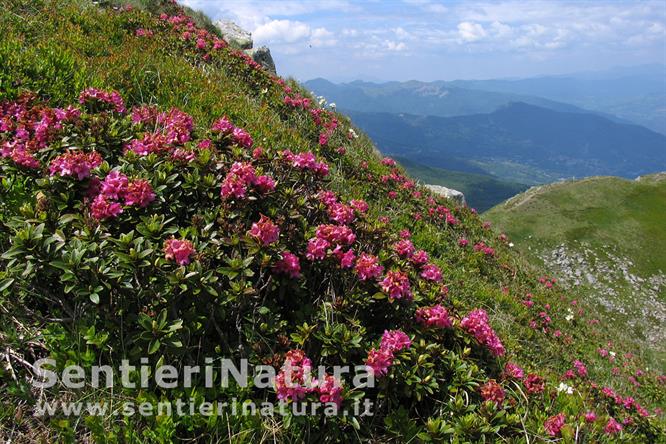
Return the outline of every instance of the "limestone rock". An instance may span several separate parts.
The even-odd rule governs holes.
[[[251,33],[243,29],[233,22],[228,20],[220,20],[214,23],[220,31],[224,40],[228,42],[231,47],[244,50],[252,48],[253,44]]]
[[[264,46],[254,49],[246,49],[245,52],[247,54],[256,62],[263,66],[266,70],[276,75],[276,67],[268,47]]]
[[[425,186],[432,191],[454,201],[460,205],[465,205],[465,198],[463,193],[459,191],[453,189],[447,188],[443,186],[426,184]]]

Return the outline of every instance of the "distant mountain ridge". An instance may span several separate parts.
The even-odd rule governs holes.
[[[354,122],[367,132],[385,153],[402,156],[424,165],[473,172],[486,172],[503,179],[526,183],[543,183],[567,177],[581,177],[593,175],[610,175],[632,177],[666,169],[666,136],[637,125],[623,124],[592,114],[560,112],[524,103],[518,102],[509,104],[489,113],[452,117],[423,116],[407,114],[369,113],[347,110]]]
[[[305,86],[328,100],[344,108],[356,111],[371,112],[404,113],[448,117],[492,112],[501,107],[513,102],[522,102],[558,111],[600,114],[565,103],[519,93],[485,91],[455,85],[445,81],[425,82],[416,81],[377,83],[358,81],[348,83],[336,84],[321,78],[305,81]],[[606,118],[622,121],[611,115],[603,114]]]

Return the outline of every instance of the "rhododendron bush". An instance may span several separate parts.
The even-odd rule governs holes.
[[[380,157],[370,142],[345,117],[317,104],[299,85],[272,75],[209,30],[200,28],[176,4],[151,2],[154,14],[129,8],[85,9],[76,1],[55,9],[36,1],[31,6],[53,29],[3,13],[11,43],[0,49],[4,64],[0,85],[1,250],[0,315],[7,364],[0,372],[3,405],[21,429],[34,434],[32,422],[22,419],[38,398],[90,397],[112,403],[119,399],[138,399],[153,403],[185,398],[304,404],[320,401],[344,410],[363,398],[373,401],[372,414],[210,418],[198,413],[184,417],[87,418],[80,424],[57,416],[40,420],[52,440],[83,439],[137,442],[259,440],[344,442],[354,439],[382,442],[584,439],[656,440],[663,415],[653,407],[663,401],[664,378],[628,354],[554,280],[542,281],[472,210],[433,195],[406,176],[394,159]],[[149,365],[201,365],[226,359],[273,367],[277,376],[270,387],[202,387],[203,375],[194,376],[193,388],[66,392],[54,388],[38,393],[29,385],[37,358],[52,357],[58,367],[146,360]],[[335,375],[334,366],[364,366],[375,379],[375,386],[355,386],[350,374]],[[15,51],[27,35],[41,37],[44,46],[64,54],[60,64],[35,50]],[[46,84],[33,73],[51,73],[55,80]],[[620,354],[611,362],[609,349]]]

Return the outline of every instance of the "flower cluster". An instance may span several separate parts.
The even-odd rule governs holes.
[[[491,379],[480,387],[480,393],[484,401],[492,401],[497,405],[501,405],[505,398],[505,392],[499,383],[497,383],[495,379]]]
[[[85,152],[77,150],[71,150],[64,154],[59,156],[52,160],[49,167],[49,171],[51,176],[57,175],[62,177],[67,176],[71,176],[76,177],[80,181],[90,176],[90,170],[99,167],[103,160],[100,154],[95,151],[89,152]]]
[[[446,308],[441,305],[437,305],[429,307],[421,307],[416,310],[416,321],[427,327],[448,328],[452,328],[452,321]]]
[[[281,253],[282,258],[278,261],[277,261],[273,267],[273,272],[286,275],[292,278],[298,278],[301,274],[301,270],[299,258],[294,254],[288,251],[285,251]]]
[[[292,153],[290,150],[285,150],[280,153],[283,159],[288,162],[292,167],[303,170],[309,170],[323,177],[328,175],[329,171],[329,166],[324,162],[318,162],[314,154],[310,152],[306,152],[297,154]]]
[[[195,251],[192,243],[188,240],[181,240],[172,238],[165,241],[163,251],[164,251],[165,259],[174,261],[179,265],[186,265],[190,263],[191,257]]]
[[[248,233],[251,236],[258,240],[262,246],[267,246],[278,240],[280,231],[278,226],[274,224],[272,220],[264,215],[260,215],[260,220],[254,223]]]
[[[275,385],[278,399],[283,400],[292,400],[296,401],[304,398],[308,392],[313,391],[315,385],[311,377],[312,363],[302,350],[290,350],[286,355],[284,363],[275,379]]]
[[[242,162],[235,162],[223,180],[221,187],[221,197],[224,199],[235,198],[240,199],[245,198],[249,186],[254,186],[254,188],[260,192],[265,193],[275,189],[275,182],[272,177],[264,175],[260,176],[256,175],[254,168],[250,163]]]
[[[213,133],[217,133],[221,135],[230,137],[233,142],[242,147],[247,148],[251,148],[253,144],[253,140],[250,134],[244,128],[237,127],[230,122],[226,116],[225,116],[213,123],[211,130]]]
[[[531,374],[526,375],[528,376],[522,381],[529,394],[537,394],[542,393],[545,389],[545,382],[543,378],[536,374]]]
[[[471,312],[461,320],[461,327],[469,333],[473,335],[479,343],[484,345],[490,350],[493,355],[498,356],[504,355],[505,350],[499,338],[490,325],[487,313],[481,309],[476,309]]]
[[[474,251],[481,252],[486,255],[486,256],[491,257],[495,255],[495,251],[492,247],[488,246],[483,242],[478,242],[473,247]]]
[[[435,282],[442,282],[442,274],[441,270],[437,265],[431,264],[426,264],[423,268],[420,274],[422,278],[428,281]]]
[[[124,101],[117,91],[105,91],[94,88],[87,88],[79,94],[79,102],[83,105],[88,105],[94,107],[99,106],[104,109],[108,106],[111,110],[121,114],[126,112]]]
[[[144,208],[150,204],[156,197],[151,185],[146,179],[137,179],[130,182],[128,177],[116,170],[112,170],[100,185],[100,190],[94,199],[91,206],[91,214],[95,219],[100,220],[118,216],[124,210],[120,202],[123,201],[124,205]]]
[[[405,333],[399,330],[393,330],[391,331],[385,331],[382,337],[379,349],[372,348],[369,353],[365,363],[368,366],[375,376],[382,376],[387,374],[389,368],[393,363],[396,352],[411,347],[411,340]]]
[[[355,266],[355,270],[360,280],[364,281],[375,278],[379,278],[382,274],[384,270],[384,266],[380,265],[377,257],[366,253],[361,253],[357,259]]]
[[[17,165],[25,168],[38,169],[41,165],[34,153],[47,146],[62,129],[64,123],[75,121],[80,115],[80,110],[71,106],[64,109],[33,105],[34,95],[22,95],[16,102],[4,102],[0,104],[0,134],[2,142],[0,144],[0,157],[9,158]]]
[[[524,379],[524,371],[521,367],[516,364],[512,362],[507,362],[507,364],[505,365],[503,373],[506,377],[516,379]]]
[[[393,300],[396,299],[402,299],[411,300],[412,298],[410,283],[407,275],[403,272],[394,270],[395,271],[389,271],[380,283],[380,286],[383,292],[388,295],[389,299]]]
[[[544,423],[544,428],[550,436],[558,436],[561,434],[561,430],[564,426],[566,421],[566,416],[562,413],[558,414],[548,418]]]

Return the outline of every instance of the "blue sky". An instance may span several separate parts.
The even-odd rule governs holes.
[[[546,75],[654,63],[666,63],[666,1],[617,1],[599,0],[577,1],[501,1],[493,2],[414,0],[362,1],[340,0],[283,1],[263,0],[181,0],[184,4],[204,11],[213,19],[231,19],[253,33],[255,46],[268,45],[274,57],[279,74],[305,80],[322,76],[335,81],[364,80],[435,80],[476,79]]]

